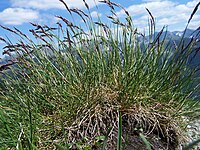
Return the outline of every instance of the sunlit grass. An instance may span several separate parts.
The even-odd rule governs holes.
[[[84,30],[80,27],[61,16],[57,16],[64,24],[58,23],[57,28],[53,28],[32,24],[35,29],[31,30],[33,37],[31,39],[17,29],[3,28],[15,34],[19,39],[17,44],[13,44],[8,40],[0,39],[8,44],[3,53],[11,56],[11,61],[4,65],[0,66],[2,82],[0,84],[0,144],[2,148],[31,149],[52,149],[56,145],[57,148],[69,147],[73,145],[77,147],[94,147],[99,144],[98,148],[115,145],[119,150],[126,143],[125,136],[125,132],[120,128],[127,127],[125,123],[136,129],[135,131],[146,143],[150,142],[145,137],[154,132],[154,131],[167,142],[167,147],[172,145],[176,147],[182,142],[182,132],[184,132],[184,121],[181,117],[194,116],[199,115],[194,112],[199,109],[199,103],[195,100],[195,93],[199,91],[199,77],[197,77],[198,67],[189,67],[189,61],[197,53],[192,49],[198,42],[192,39],[187,45],[183,38],[177,46],[171,45],[170,42],[160,38],[161,34],[164,34],[165,28],[160,31],[158,35],[155,34],[155,24],[153,16],[147,8],[150,17],[149,38],[144,37],[139,33],[132,23],[131,17],[128,12],[124,9],[126,15],[125,22],[121,22],[115,13],[115,7],[122,7],[114,3],[103,1],[111,10],[112,15],[107,17],[112,21],[112,28],[108,25],[100,21],[94,22],[89,14],[77,9],[70,9],[65,5],[69,13],[73,15],[75,13],[81,17],[85,23]],[[96,137],[105,136],[106,142],[97,142]],[[195,9],[190,18],[188,24],[197,10]],[[89,9],[86,2],[84,2],[88,11]],[[142,127],[142,133],[139,132]],[[34,42],[36,38],[38,42]],[[121,114],[119,118],[118,113]]]

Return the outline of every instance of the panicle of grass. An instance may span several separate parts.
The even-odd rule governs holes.
[[[85,2],[87,1],[83,0],[84,3],[86,8],[89,10],[90,10],[89,5]]]
[[[8,66],[11,66],[17,62],[12,61],[14,62],[11,62],[0,66],[0,71],[6,70],[11,68]]]
[[[60,0],[58,1],[62,2],[70,14],[71,14],[71,12],[68,6],[65,2],[64,0]]]
[[[191,14],[190,19],[189,17],[188,23],[188,25],[197,11],[200,4],[200,2],[198,2],[193,11]]]

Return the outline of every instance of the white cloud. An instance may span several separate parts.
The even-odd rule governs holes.
[[[145,8],[148,8],[152,13],[155,17],[164,15],[168,14],[168,11],[176,5],[173,2],[169,1],[164,1],[160,2],[156,1],[157,2],[152,2],[144,3],[136,5],[129,6],[127,9],[132,16],[144,15],[148,13],[147,12]],[[121,16],[125,14],[123,10],[121,10],[121,11],[117,13],[117,14]]]
[[[191,21],[190,25],[189,23],[189,28],[193,29],[197,29],[200,25],[200,20],[199,22],[200,18],[200,13],[199,15],[195,15]]]
[[[55,22],[55,17],[53,17],[49,15],[45,14],[47,15],[41,13],[42,10],[55,9],[66,9],[63,3],[62,3],[58,0],[10,0],[12,8],[8,8],[0,12],[0,22],[7,25],[20,25],[26,22],[32,22],[36,20],[38,24],[39,23],[48,23]],[[82,9],[86,8],[84,2],[81,0],[64,0],[67,5],[71,8],[77,8]],[[96,3],[95,4],[94,0],[86,0],[86,1],[90,8],[94,7],[94,6],[99,4],[98,2]],[[91,15],[94,17],[97,17],[98,12],[93,11]]]
[[[200,0],[192,0],[194,1],[189,1],[186,5],[189,7],[193,7],[194,8],[197,4],[199,1]]]
[[[12,6],[14,7],[31,8],[44,10],[51,9],[63,9],[65,8],[63,4],[58,0],[11,0]],[[64,0],[67,5],[71,8],[71,7],[80,8],[85,8],[85,6],[82,0]],[[87,4],[92,8],[93,7],[97,4],[99,4],[98,2],[95,4],[94,0],[86,0]]]
[[[92,13],[91,11],[91,16],[94,18],[101,17],[102,15],[103,14],[96,12],[98,11],[93,11]]]
[[[144,2],[153,2],[160,1],[162,0],[141,0]]]
[[[1,12],[0,13],[0,22],[4,23],[2,24],[11,25],[20,25],[26,22],[30,22],[35,20],[39,18],[39,13],[36,11],[30,9],[16,8],[8,8],[6,9]]]
[[[146,2],[144,3],[129,6],[127,9],[133,18],[134,22],[137,27],[143,27],[147,25],[147,21],[148,21],[146,18],[147,14],[148,14],[145,8],[148,8],[152,14],[156,19],[156,23],[159,28],[160,28],[165,25],[167,25],[171,26],[180,24],[182,30],[185,26],[194,8],[197,4],[199,2],[198,0],[194,0],[189,2],[185,4],[180,4],[171,0],[172,1],[166,0],[161,1],[159,0],[142,0]],[[197,19],[198,20],[200,20],[200,17],[199,12],[197,12],[194,17],[194,18],[196,21],[192,21],[190,27],[193,28],[197,28],[200,24],[197,23]],[[121,17],[125,15],[125,14],[122,9],[121,11],[117,12],[120,18]]]

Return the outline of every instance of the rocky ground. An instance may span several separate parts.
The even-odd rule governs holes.
[[[188,143],[192,143],[191,142],[200,138],[200,119],[195,119],[197,120],[190,121],[189,125],[187,127],[188,133],[187,131],[188,139]],[[200,143],[194,147],[193,150],[200,150]],[[182,146],[180,146],[180,150],[182,150]]]

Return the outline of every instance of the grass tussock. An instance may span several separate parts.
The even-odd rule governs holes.
[[[85,26],[81,27],[61,16],[57,16],[62,22],[58,22],[56,28],[31,23],[34,27],[30,31],[33,35],[32,39],[16,28],[12,29],[1,26],[19,38],[17,44],[12,44],[11,40],[0,39],[6,43],[3,54],[8,55],[10,59],[7,63],[0,66],[1,79],[0,86],[0,142],[1,148],[8,149],[53,149],[55,148],[60,149],[64,148],[69,149],[77,148],[82,149],[100,149],[103,147],[107,149],[115,149],[118,144],[118,149],[124,147],[124,149],[146,149],[145,143],[149,143],[148,148],[157,149],[177,149],[180,144],[184,142],[187,121],[186,123],[183,117],[199,117],[196,112],[199,108],[199,101],[193,100],[200,98],[197,94],[199,90],[198,64],[190,67],[189,62],[194,59],[198,50],[196,37],[194,37],[188,42],[184,42],[184,34],[179,44],[169,44],[173,41],[167,41],[164,27],[157,35],[155,32],[155,20],[150,12],[147,8],[147,13],[149,13],[149,37],[139,33],[132,23],[132,19],[126,9],[119,5],[109,1],[100,1],[110,8],[110,15],[108,15],[111,25],[102,22],[99,17],[98,21],[94,21],[90,14],[90,10],[88,4],[83,0],[88,13],[82,10],[69,8],[65,2],[60,0],[65,6],[68,12],[73,17],[76,13],[83,21]],[[116,8],[122,9],[126,15],[124,21],[120,21],[116,14]],[[199,3],[194,10],[188,22],[192,19],[198,8]],[[196,31],[199,35],[199,28]],[[122,133],[119,130],[120,125]],[[164,34],[164,38],[160,37]]]

